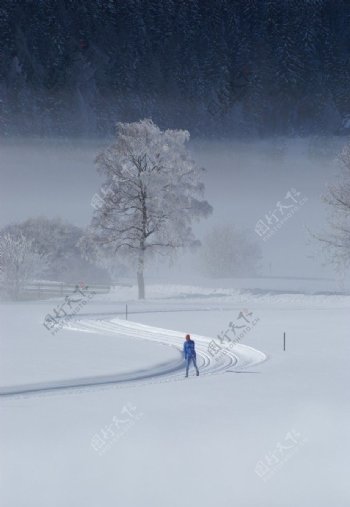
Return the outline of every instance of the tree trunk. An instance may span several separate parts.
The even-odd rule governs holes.
[[[14,281],[13,288],[11,289],[12,295],[13,300],[18,301],[19,299],[20,289],[20,285],[19,280],[15,279],[17,280]]]
[[[144,275],[142,271],[138,271],[137,273],[138,289],[138,299],[145,299],[145,292],[144,279]]]
[[[145,241],[147,237],[146,233],[147,227],[147,215],[146,196],[146,192],[143,185],[141,181],[141,193],[142,215],[142,235],[140,239],[139,252],[138,267],[137,271],[138,289],[138,299],[145,299],[144,269],[144,260],[146,247],[145,245]]]
[[[144,273],[144,250],[141,250],[139,256],[137,273],[138,289],[138,298],[141,299],[145,299],[145,294]]]

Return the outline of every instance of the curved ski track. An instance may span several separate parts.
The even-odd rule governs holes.
[[[143,339],[157,342],[175,348],[179,351],[178,359],[152,368],[123,374],[105,375],[13,386],[0,388],[0,396],[26,396],[35,394],[52,393],[56,391],[73,391],[114,386],[115,388],[128,387],[157,383],[184,380],[184,361],[182,357],[182,350],[184,339],[184,333],[150,326],[116,318],[109,320],[81,320],[69,325],[70,329],[91,333],[116,334],[137,339]],[[255,366],[266,360],[266,354],[246,345],[238,344],[231,348],[226,348],[226,353],[219,359],[212,356],[207,349],[212,338],[193,334],[192,338],[196,341],[197,361],[201,376],[219,374],[228,371],[239,372],[244,369]],[[189,374],[194,375],[192,369]]]

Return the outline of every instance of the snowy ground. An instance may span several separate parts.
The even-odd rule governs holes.
[[[126,507],[212,505],[248,507],[321,507],[326,506],[349,507],[350,497],[347,474],[348,468],[350,414],[347,387],[349,381],[348,296],[286,294],[270,295],[241,294],[235,290],[172,286],[167,288],[155,286],[149,289],[149,300],[144,303],[132,301],[134,292],[126,289],[92,299],[68,329],[62,329],[54,337],[42,324],[45,315],[60,300],[35,303],[1,304],[0,381],[1,438],[0,442],[1,470],[0,504],[9,507],[103,506],[122,505]],[[209,341],[223,331],[246,323],[244,318],[238,319],[240,311],[255,324],[229,352],[219,362],[207,352]],[[197,343],[201,377],[183,378],[180,349],[184,332],[192,332]],[[127,323],[119,313],[123,311],[125,301],[129,301],[130,314]],[[287,351],[282,350],[283,331],[287,337]],[[27,385],[33,390],[23,394]]]

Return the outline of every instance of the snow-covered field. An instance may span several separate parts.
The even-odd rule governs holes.
[[[146,302],[134,302],[135,289],[122,288],[106,296],[95,296],[66,328],[53,335],[43,325],[43,319],[60,300],[1,305],[0,378],[1,441],[0,505],[6,507],[88,507],[120,505],[126,507],[212,505],[248,507],[349,507],[348,469],[350,412],[348,391],[350,342],[348,338],[350,297],[294,294],[256,295],[231,289],[173,286],[150,286]],[[183,337],[189,331],[196,341],[201,376],[185,379],[181,351]],[[208,346],[222,331],[227,332],[226,353],[220,360]],[[122,316],[126,300],[129,305],[129,321]],[[287,351],[283,351],[284,331]]]

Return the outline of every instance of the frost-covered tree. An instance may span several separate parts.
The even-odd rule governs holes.
[[[2,287],[11,298],[17,300],[21,291],[28,282],[32,280],[37,276],[44,273],[47,267],[47,257],[43,254],[38,254],[33,245],[33,241],[28,239],[21,233],[15,235],[6,233],[0,236],[0,281]]]
[[[118,123],[116,141],[96,158],[99,173],[106,179],[101,189],[102,195],[94,213],[90,229],[90,237],[100,245],[131,258],[136,263],[137,269],[138,292],[140,300],[145,297],[144,277],[145,257],[151,254],[169,254],[180,248],[198,244],[192,229],[192,221],[208,216],[213,208],[203,199],[204,187],[200,177],[201,171],[191,157],[186,147],[190,134],[183,130],[168,130],[162,131],[149,119],[137,122],[131,123]]]
[[[328,260],[335,265],[336,269],[341,272],[350,266],[350,144],[343,149],[339,159],[339,163],[341,170],[337,182],[329,187],[327,195],[324,196],[323,200],[329,207],[330,211],[329,224],[330,228],[327,234],[316,236],[322,243]]]
[[[248,232],[237,230],[233,225],[221,225],[213,228],[203,239],[202,246],[200,250],[200,262],[202,270],[205,274],[212,277],[221,278],[239,276],[250,276],[256,274],[259,262],[261,258],[261,250],[259,244],[248,236]]]

